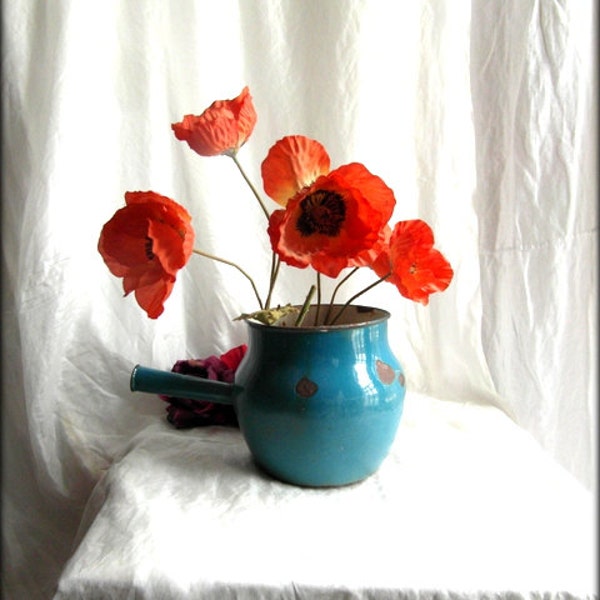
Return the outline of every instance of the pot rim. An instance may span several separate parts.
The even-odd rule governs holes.
[[[267,329],[279,332],[302,333],[311,333],[326,332],[353,329],[379,324],[386,321],[391,317],[391,313],[387,310],[372,306],[351,304],[346,308],[342,318],[342,322],[331,325],[305,325],[297,326],[285,324],[286,319],[294,320],[295,316],[289,317],[282,317],[278,322],[271,325],[253,319],[249,319],[245,322],[250,326],[256,329]],[[317,309],[316,305],[312,305],[309,310],[306,319]],[[340,309],[345,305],[342,303],[332,305],[334,309]],[[328,304],[321,305],[321,310],[327,310]],[[347,315],[354,315],[354,318],[349,319]],[[293,305],[299,309],[302,305]],[[284,324],[279,324],[282,320]]]

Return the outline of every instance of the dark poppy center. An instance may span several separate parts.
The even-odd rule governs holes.
[[[305,237],[317,233],[333,237],[339,234],[345,220],[346,212],[346,206],[342,196],[334,192],[323,190],[318,190],[302,200],[300,204],[301,214],[297,221],[296,226],[301,235]]]
[[[148,260],[152,260],[155,256],[152,249],[153,249],[153,242],[151,238],[146,236],[144,248],[146,256]]]

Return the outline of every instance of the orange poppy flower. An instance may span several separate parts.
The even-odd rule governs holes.
[[[192,252],[194,240],[194,232],[191,225],[191,216],[182,206],[170,199],[150,191],[145,192],[127,192],[125,196],[126,206],[118,210],[114,215],[103,227],[98,244],[98,249],[109,269],[115,276],[123,278],[123,287],[126,295],[134,291],[137,302],[147,313],[150,318],[156,319],[164,310],[163,303],[171,293],[178,270],[185,266]]]
[[[182,141],[186,141],[192,150],[202,156],[213,156],[221,154],[234,155],[250,136],[257,121],[257,116],[248,87],[245,87],[237,98],[229,100],[219,100],[212,103],[200,116],[186,115],[181,122],[172,124],[172,129],[177,139]]]
[[[270,196],[286,208],[272,212],[268,229],[272,247],[282,260],[292,266],[304,268],[310,265],[319,272],[336,278],[342,269],[348,266],[362,253],[371,249],[379,240],[380,232],[391,216],[395,203],[394,193],[380,178],[372,174],[360,163],[350,163],[327,173],[329,157],[319,143],[298,135],[278,141],[270,151],[262,166],[264,188]]]
[[[386,280],[395,285],[403,296],[424,305],[428,304],[430,294],[443,291],[448,287],[453,277],[453,271],[449,263],[439,251],[433,248],[434,242],[434,235],[428,224],[421,220],[400,221],[395,225],[385,249],[371,266],[380,278],[390,274]]]

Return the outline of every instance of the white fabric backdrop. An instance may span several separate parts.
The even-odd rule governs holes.
[[[158,321],[149,320],[131,297],[122,299],[121,283],[109,274],[95,248],[101,226],[123,203],[124,191],[151,189],[184,203],[193,215],[199,248],[243,263],[265,289],[269,256],[263,216],[228,158],[201,158],[175,139],[169,126],[187,113],[198,114],[215,99],[233,97],[249,84],[260,120],[239,158],[259,186],[259,164],[275,139],[295,132],[319,139],[331,154],[333,166],[360,160],[394,189],[398,202],[394,220],[421,217],[434,227],[437,244],[455,268],[455,279],[447,292],[432,297],[429,307],[416,306],[382,285],[363,299],[391,311],[390,340],[407,372],[411,388],[449,401],[495,403],[533,434],[543,447],[588,488],[595,487],[595,406],[597,386],[597,280],[595,3],[591,0],[566,3],[544,0],[520,2],[435,0],[405,3],[350,0],[279,1],[108,0],[104,2],[15,0],[3,4],[3,431],[3,582],[8,598],[48,598],[68,555],[85,502],[94,484],[135,434],[164,417],[163,403],[142,401],[128,391],[129,372],[135,362],[168,369],[176,359],[222,352],[245,340],[244,325],[230,318],[255,306],[251,289],[233,270],[193,256]],[[308,272],[284,271],[276,302],[301,301],[312,279]]]

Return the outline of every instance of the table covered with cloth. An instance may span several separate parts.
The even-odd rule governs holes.
[[[55,599],[245,599],[530,598],[596,598],[595,505],[592,493],[556,464],[525,431],[494,406],[443,401],[409,392],[403,416],[392,450],[377,473],[357,484],[336,488],[302,488],[276,481],[256,467],[238,429],[216,426],[180,431],[161,421],[139,434],[98,483],[88,503],[73,554],[62,573]]]

